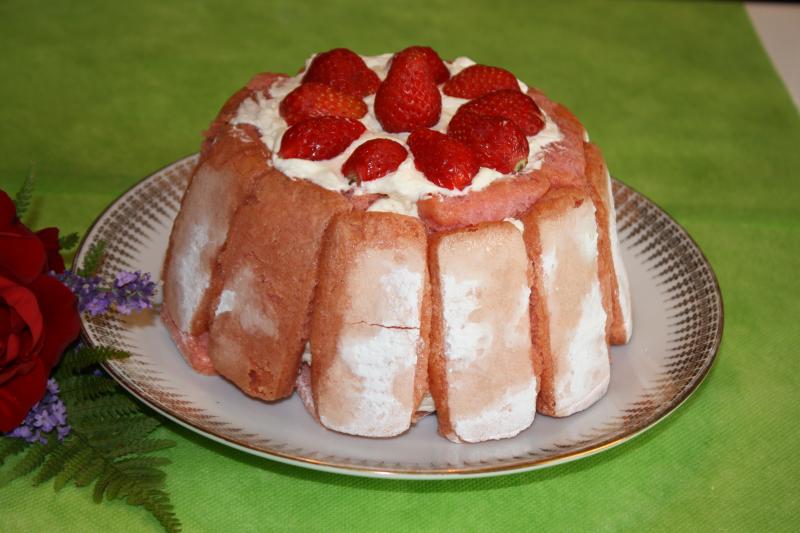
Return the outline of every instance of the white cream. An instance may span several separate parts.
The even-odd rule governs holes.
[[[182,253],[175,255],[176,259],[177,286],[181,287],[179,304],[178,308],[179,316],[174,318],[179,329],[185,332],[189,330],[191,320],[210,282],[210,268],[203,264],[202,253],[210,244],[209,227],[202,223],[198,223],[190,228],[186,246]]]
[[[524,225],[522,221],[518,219],[514,218],[505,218],[504,221],[510,223],[517,229],[522,233],[524,233]]]
[[[431,182],[417,169],[410,153],[397,170],[379,179],[358,185],[349,181],[341,172],[342,165],[358,146],[371,139],[385,138],[397,141],[404,145],[409,133],[385,133],[374,114],[374,94],[364,98],[368,108],[367,114],[360,120],[366,128],[365,133],[341,154],[328,160],[314,161],[299,159],[283,159],[277,155],[281,139],[288,127],[279,112],[280,100],[300,84],[303,74],[279,81],[270,88],[270,99],[258,94],[255,100],[247,99],[240,106],[232,124],[250,124],[259,128],[263,142],[272,152],[272,165],[291,178],[308,180],[324,188],[338,192],[352,191],[356,195],[376,193],[384,195],[388,201],[380,203],[369,210],[395,212],[417,217],[416,201],[433,195],[450,196],[460,196],[484,189],[504,175],[492,169],[482,167],[470,185],[459,191],[440,187]],[[546,148],[564,138],[556,124],[545,112],[545,128],[535,136],[528,137],[529,147],[529,158],[523,173],[541,168]],[[467,100],[442,94],[442,111],[438,122],[432,129],[444,132],[452,117]],[[363,56],[364,62],[384,80],[393,54],[384,54],[376,56]],[[476,63],[469,58],[461,57],[445,64],[452,75]],[[520,89],[527,92],[527,86],[520,81]],[[307,60],[306,65],[310,64],[313,56]]]

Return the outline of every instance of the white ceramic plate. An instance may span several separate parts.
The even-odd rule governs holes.
[[[477,444],[454,444],[436,434],[436,417],[428,416],[404,435],[389,439],[371,439],[348,436],[325,430],[308,415],[297,396],[270,404],[247,397],[223,378],[202,376],[189,369],[155,311],[128,318],[115,316],[82,317],[85,342],[109,345],[130,351],[131,358],[106,364],[107,371],[139,400],[171,419],[207,437],[266,458],[315,469],[363,476],[429,479],[494,475],[529,470],[569,461],[608,449],[643,432],[677,408],[699,385],[713,363],[722,335],[723,307],[714,272],[695,243],[681,227],[651,201],[617,181],[614,186],[620,236],[631,285],[635,330],[630,344],[612,349],[612,377],[607,395],[589,409],[563,420],[537,415],[532,426],[513,439]],[[148,177],[117,199],[95,222],[78,251],[75,264],[80,264],[89,246],[100,238],[108,242],[108,255],[101,272],[109,274],[121,269],[148,271],[159,278],[171,227],[196,156],[187,157]]]

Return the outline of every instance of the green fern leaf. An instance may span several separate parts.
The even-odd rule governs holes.
[[[46,444],[38,443],[31,444],[24,455],[10,470],[0,477],[0,486],[3,486],[18,478],[26,475],[33,471],[42,464],[46,457],[58,444],[58,440],[54,438],[50,438]]]
[[[20,220],[23,218],[29,207],[33,196],[34,186],[34,172],[32,167],[31,169],[14,198],[14,203],[16,208],[17,216]]]
[[[86,486],[96,479],[101,473],[106,465],[106,461],[95,456],[91,460],[86,466],[76,474],[74,480],[76,486],[81,487]]]
[[[79,451],[79,440],[72,438],[68,438],[52,452],[47,458],[33,479],[33,484],[38,485],[50,479],[58,474],[63,469],[64,465],[73,455]],[[51,437],[53,440],[55,437]]]
[[[100,397],[117,391],[117,384],[112,380],[106,377],[87,374],[89,375],[76,375],[63,378],[59,383],[61,394],[69,396],[72,401],[79,401],[93,400]]]
[[[0,437],[0,466],[2,466],[7,458],[17,454],[27,448],[28,443],[22,439],[9,437]]]
[[[75,403],[68,405],[70,421],[78,426],[88,421],[95,420],[113,420],[123,416],[139,412],[139,407],[129,397],[122,395],[112,395],[108,396],[103,396],[91,402],[85,402]]]
[[[87,466],[93,457],[93,450],[88,447],[81,447],[78,452],[65,462],[64,466],[55,478],[54,487],[56,491],[60,490],[82,469]]]
[[[82,421],[78,426],[81,432],[87,435],[94,445],[105,450],[112,450],[117,447],[134,443],[146,437],[161,424],[155,419],[137,412],[117,420],[90,420]]]
[[[116,467],[122,470],[134,469],[142,467],[149,467],[164,466],[172,463],[169,459],[161,457],[146,456],[144,457],[136,457],[118,460],[114,463]]]
[[[77,273],[81,276],[91,276],[97,273],[102,263],[107,245],[106,241],[102,240],[98,240],[91,245],[84,258],[82,266]]]
[[[75,247],[79,241],[79,235],[73,232],[59,238],[59,246],[60,250],[65,251],[69,250]]]
[[[67,353],[63,358],[60,366],[55,375],[56,379],[60,382],[63,378],[68,377],[78,372],[85,370],[90,367],[108,360],[123,359],[130,355],[123,351],[108,347],[98,347],[84,346],[76,350]]]
[[[93,501],[98,504],[102,502],[106,490],[108,485],[112,479],[114,471],[107,462],[104,466],[94,487],[93,494]]]
[[[120,458],[134,454],[145,454],[176,446],[175,441],[162,439],[146,439],[130,444],[126,444],[113,449],[109,452],[111,457]]]

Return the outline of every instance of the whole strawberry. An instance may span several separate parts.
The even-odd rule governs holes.
[[[463,189],[470,184],[479,170],[480,166],[474,153],[469,147],[460,141],[442,133],[427,129],[417,129],[409,137],[407,142],[415,159],[415,167],[424,174],[427,179],[439,186],[449,189]]]
[[[410,54],[411,53],[420,53],[425,56],[429,68],[436,84],[442,84],[450,78],[450,73],[437,52],[430,47],[418,46],[413,46],[407,48],[396,54],[395,58]]]
[[[409,132],[420,127],[430,127],[438,122],[441,111],[441,96],[435,82],[429,66],[427,55],[419,50],[408,50],[394,57],[386,79],[380,84],[375,99],[374,108],[376,117],[386,132]]]
[[[499,116],[511,120],[527,136],[535,135],[544,128],[545,123],[543,114],[541,110],[531,97],[517,90],[502,90],[484,95],[461,106],[459,110],[470,111],[478,114]]]
[[[361,57],[350,50],[343,48],[337,48],[317,55],[312,61],[302,80],[303,83],[316,82],[328,85],[342,92],[361,98],[376,92],[380,81],[376,73],[369,69]]]
[[[478,64],[466,68],[450,79],[443,87],[444,94],[455,97],[467,99],[474,99],[494,91],[506,89],[520,91],[520,87],[516,78],[511,72],[501,68]]]
[[[407,150],[399,143],[389,139],[380,138],[367,141],[359,146],[351,155],[344,164],[341,169],[344,176],[359,184],[364,181],[371,181],[382,177],[396,170],[407,157]]]
[[[315,82],[309,82],[301,85],[288,94],[281,102],[279,108],[280,114],[286,121],[291,126],[305,119],[327,116],[350,118],[357,119],[363,117],[367,112],[367,106],[362,100],[323,84]]]
[[[525,167],[529,153],[529,144],[524,134],[512,121],[498,116],[480,115],[462,108],[454,116],[448,126],[448,134],[469,146],[475,153],[480,166],[494,169],[504,174],[509,174]]]
[[[278,155],[284,159],[295,158],[311,160],[323,160],[333,158],[341,153],[366,130],[362,123],[352,119],[336,117],[322,117],[308,119],[292,126],[283,134]]]

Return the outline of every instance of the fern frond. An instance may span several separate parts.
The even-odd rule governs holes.
[[[30,205],[33,196],[34,186],[34,171],[32,167],[26,178],[21,185],[14,198],[14,202],[16,209],[18,218],[22,219]]]
[[[83,470],[80,471],[74,476],[75,486],[82,487],[86,486],[96,479],[104,469],[106,463],[101,457],[93,457]]]
[[[33,479],[33,484],[38,485],[50,479],[55,476],[61,471],[65,464],[73,455],[79,451],[79,440],[72,438],[68,438],[52,452],[47,458]]]
[[[7,458],[22,452],[28,445],[28,443],[22,439],[9,437],[0,437],[0,466],[2,466]]]
[[[79,425],[87,421],[113,420],[123,416],[139,412],[139,406],[126,396],[122,395],[110,395],[108,396],[103,396],[92,401],[74,403],[69,406],[69,415],[71,424]]]
[[[83,447],[67,461],[66,461],[62,469],[55,478],[54,487],[56,491],[61,490],[67,483],[73,479],[78,472],[92,461],[94,453],[91,447]]]
[[[111,450],[109,456],[117,458],[121,458],[128,455],[149,453],[173,447],[176,445],[175,441],[163,439],[147,439],[117,447]]]
[[[137,412],[117,420],[88,420],[81,422],[80,431],[92,441],[93,445],[109,450],[119,446],[136,442],[146,437],[160,425],[156,419]]]
[[[161,457],[145,456],[147,457],[138,457],[122,459],[116,461],[115,466],[121,470],[134,470],[138,468],[147,467],[165,466],[172,463],[169,459]]]
[[[84,277],[96,274],[102,263],[107,243],[103,240],[98,240],[91,245],[83,261],[82,267],[77,272],[79,275]]]
[[[58,440],[54,438],[50,438],[46,444],[38,443],[31,444],[28,448],[26,452],[12,468],[7,472],[0,476],[0,486],[3,486],[18,478],[26,475],[33,471],[42,464],[46,457],[58,444]]]
[[[79,235],[74,232],[59,238],[59,246],[60,250],[65,251],[69,250],[76,246],[79,240]]]
[[[112,380],[106,377],[88,374],[84,375],[76,375],[63,378],[59,383],[59,387],[62,395],[68,395],[72,401],[80,402],[83,401],[90,401],[100,397],[117,391],[117,384]]]
[[[102,362],[114,359],[123,359],[129,356],[127,352],[104,346],[100,347],[82,346],[81,348],[69,352],[64,356],[55,376],[59,382],[64,378],[93,366]]]

